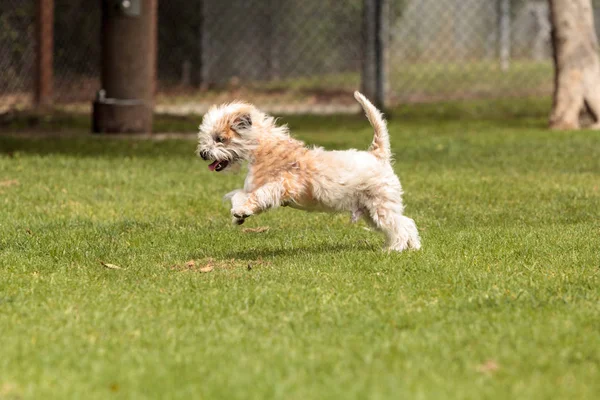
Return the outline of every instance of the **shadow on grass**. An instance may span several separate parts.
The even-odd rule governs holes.
[[[266,242],[264,248],[254,248],[242,250],[234,250],[221,255],[227,259],[235,258],[233,259],[254,260],[263,258],[286,257],[303,255],[331,254],[350,251],[371,252],[377,252],[381,250],[379,246],[373,244],[363,240],[355,242],[339,243],[334,244],[326,242],[298,246],[291,248],[287,247],[271,248]]]
[[[201,116],[176,117],[161,115],[156,115],[154,127],[155,132],[166,132],[189,133],[192,140],[167,140],[161,141],[141,140],[133,135],[131,139],[112,139],[110,135],[96,136],[89,133],[89,116],[73,115],[64,113],[55,115],[31,115],[24,113],[9,117],[5,116],[0,117],[0,154],[14,155],[18,153],[45,155],[57,154],[81,157],[101,157],[116,158],[131,157],[194,156],[195,146],[193,138]],[[390,120],[392,129],[398,128],[398,123],[407,126],[428,126],[437,131],[443,123],[452,123],[463,124],[469,122],[478,123],[480,127],[545,128],[547,115],[550,109],[550,99],[545,98],[524,99],[478,100],[401,105],[387,111],[386,116]],[[363,113],[348,115],[331,115],[327,116],[305,115],[294,115],[282,116],[278,121],[283,124],[288,124],[294,134],[299,137],[307,133],[318,136],[318,144],[328,146],[326,138],[333,132],[354,132],[368,128]],[[43,134],[59,132],[59,136],[45,137]],[[3,136],[1,132],[11,132],[12,136]],[[329,147],[336,147],[339,142],[331,142]],[[34,133],[33,137],[25,136]]]
[[[0,115],[0,132],[4,131],[9,132],[36,132],[40,133],[49,132],[59,133],[73,135],[85,135],[90,133],[92,128],[92,118],[90,113],[71,112],[55,109],[46,111],[27,110],[21,111],[11,111]],[[175,132],[179,133],[186,132],[195,133],[202,117],[203,116],[193,114],[182,116],[162,114],[155,114],[153,121],[153,132]]]
[[[4,137],[0,135],[0,156],[16,157],[19,153],[41,155],[39,156],[61,155],[85,158],[109,158],[146,157],[150,158],[159,157],[187,157],[191,159],[195,158],[196,143],[192,140],[165,140],[160,142],[134,139],[127,140],[98,139],[90,136],[39,138]]]

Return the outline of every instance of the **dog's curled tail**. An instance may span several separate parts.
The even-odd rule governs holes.
[[[390,161],[392,157],[390,145],[389,135],[386,122],[381,112],[363,95],[359,92],[355,90],[354,95],[355,99],[359,102],[364,110],[369,121],[374,129],[374,136],[373,141],[369,149],[369,151],[378,158],[384,161]]]

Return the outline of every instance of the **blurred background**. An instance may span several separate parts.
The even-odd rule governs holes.
[[[366,28],[364,0],[168,0],[160,0],[157,14],[157,58],[155,112],[161,114],[184,115],[201,114],[213,103],[242,97],[274,113],[341,113],[358,111],[350,93],[365,85],[365,59],[368,54],[364,38]],[[544,0],[388,0],[383,11],[384,51],[380,61],[383,81],[383,100],[388,107],[406,103],[452,100],[550,96],[553,86],[553,74],[548,3]],[[54,0],[54,23],[52,108],[85,114],[91,112],[91,103],[100,87],[101,41],[101,1],[75,0]],[[0,113],[35,108],[36,0],[1,0],[0,8]],[[595,2],[596,26],[600,26],[600,9]]]

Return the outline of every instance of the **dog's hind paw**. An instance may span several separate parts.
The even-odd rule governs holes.
[[[364,211],[362,210],[364,209],[357,208],[352,211],[351,219],[351,223],[355,223],[359,221],[359,220],[362,216]]]

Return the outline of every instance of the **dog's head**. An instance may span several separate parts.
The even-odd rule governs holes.
[[[258,112],[253,106],[245,103],[236,102],[219,106],[213,106],[205,115],[199,129],[197,153],[204,160],[210,161],[209,170],[219,172],[231,167],[248,158],[255,143],[255,138],[253,120],[260,116]]]

